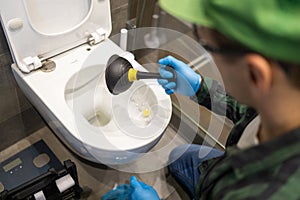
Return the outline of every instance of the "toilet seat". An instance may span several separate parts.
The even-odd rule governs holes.
[[[39,0],[24,0],[23,2],[28,21],[34,31],[41,35],[50,36],[57,36],[66,34],[71,32],[77,29],[84,24],[88,20],[91,15],[94,5],[94,1],[88,0],[64,0],[63,2],[60,0],[52,0],[51,3]]]
[[[109,0],[64,0],[63,3],[59,0],[26,0],[22,1],[16,0],[4,0],[0,2],[1,22],[3,24],[6,35],[9,41],[9,45],[13,54],[14,59],[21,71],[27,73],[42,66],[43,62],[49,58],[82,44],[89,42],[97,43],[103,40],[109,36],[112,28],[111,24],[110,7]]]

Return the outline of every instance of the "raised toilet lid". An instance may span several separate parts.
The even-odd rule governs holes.
[[[93,39],[97,42],[109,36],[112,27],[111,25],[110,4],[109,0],[23,0],[0,0],[0,6],[1,22],[4,28],[14,59],[21,71],[28,73],[32,70],[39,68],[44,60],[55,55]]]

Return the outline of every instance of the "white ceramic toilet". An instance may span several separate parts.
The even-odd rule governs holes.
[[[145,69],[136,62],[132,54],[124,51],[108,38],[111,31],[110,0],[1,0],[0,5],[1,21],[15,62],[12,66],[13,73],[18,84],[28,98],[63,142],[81,157],[96,162],[110,165],[127,163],[137,158],[150,150],[161,138],[170,120],[172,112],[171,100],[161,87],[154,80],[140,81],[135,82],[129,90],[119,95],[111,95],[106,87],[103,74],[108,60],[114,53],[127,58],[135,68],[145,72]]]

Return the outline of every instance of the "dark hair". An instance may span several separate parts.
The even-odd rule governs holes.
[[[282,61],[268,57],[262,54],[243,45],[238,42],[227,37],[215,29],[207,28],[214,39],[221,49],[228,49],[236,51],[257,53],[263,56],[270,62],[274,62],[278,64],[285,73],[290,79],[291,83],[295,85],[296,87],[300,88],[300,64],[296,64],[287,62],[286,61]],[[198,29],[196,25],[193,26],[194,31],[194,35],[199,42],[201,39],[199,36],[198,32],[197,28]]]

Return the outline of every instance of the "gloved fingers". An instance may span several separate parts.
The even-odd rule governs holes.
[[[173,78],[173,73],[167,70],[166,71],[166,66],[164,65],[162,65],[159,70],[160,74],[163,78]]]
[[[131,176],[130,183],[131,186],[135,189],[141,188],[141,186],[139,182],[135,176]]]
[[[163,58],[159,59],[158,63],[164,65],[169,65],[174,64],[173,59],[176,59],[174,57],[169,55],[170,56],[167,56]]]
[[[165,92],[166,94],[170,95],[174,93],[174,89],[165,88],[164,86]]]
[[[168,83],[169,81],[165,79],[158,79],[157,81],[160,85],[164,85]]]
[[[167,65],[172,67],[176,70],[179,70],[177,69],[182,68],[182,66],[186,66],[187,65],[183,62],[177,59],[172,56],[171,57],[170,55],[166,57],[159,60],[158,63],[162,65]]]
[[[128,199],[133,200],[158,200],[160,199],[157,193],[153,187],[146,184],[142,182],[139,182],[135,176],[131,176],[130,180],[131,192],[129,196],[128,195]],[[126,198],[121,198],[124,199]]]
[[[174,82],[169,82],[168,80],[164,79],[159,79],[157,80],[160,85],[165,89],[172,89],[176,87],[176,83]]]
[[[169,95],[174,93],[174,91],[175,90],[171,89],[176,87],[176,83],[172,82],[167,81],[169,80],[163,79],[159,79],[157,80],[160,85],[165,89],[166,94],[167,94]]]
[[[172,89],[165,89],[166,94],[170,95],[174,93],[174,90]]]
[[[141,182],[139,182],[142,187],[142,188],[147,189],[151,188],[151,187],[143,182],[139,181]]]
[[[161,86],[165,89],[174,89],[176,87],[176,83],[174,82],[169,82],[166,84]]]

